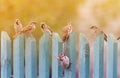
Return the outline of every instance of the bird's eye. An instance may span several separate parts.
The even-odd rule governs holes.
[[[41,24],[41,28],[45,28],[44,24]]]
[[[19,25],[18,21],[17,20],[16,24]]]

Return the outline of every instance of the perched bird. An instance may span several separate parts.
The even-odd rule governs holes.
[[[46,32],[47,32],[52,36],[53,31],[52,30],[48,25],[43,22],[40,24],[41,29],[43,33]]]
[[[69,35],[72,31],[72,29],[71,22],[67,22],[69,23],[63,28],[62,33],[63,34],[62,39],[63,42],[67,41],[69,37]]]
[[[28,38],[35,29],[36,27],[36,22],[30,22],[27,26],[21,29],[22,30],[17,33],[16,34],[14,37],[14,38],[21,34],[25,34]]]
[[[14,28],[16,33],[19,33],[17,32],[21,31],[22,27],[22,24],[20,20],[18,19],[17,18],[14,24]]]
[[[96,35],[103,33],[104,35],[104,40],[107,41],[107,36],[101,29],[96,26],[91,26],[90,29],[92,29]]]
[[[119,36],[117,39],[118,41],[120,38]]]

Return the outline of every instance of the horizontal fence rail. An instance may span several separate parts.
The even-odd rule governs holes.
[[[0,62],[1,60],[0,69],[1,73],[0,74],[0,78],[90,78],[90,47],[89,42],[87,38],[84,34],[80,33],[78,41],[76,41],[76,35],[74,32],[70,33],[69,38],[66,42],[65,46],[66,48],[67,55],[72,63],[70,69],[63,69],[59,64],[60,63],[56,58],[62,51],[62,41],[60,37],[57,33],[53,33],[51,37],[46,31],[38,41],[35,40],[34,36],[29,37],[25,37],[24,33],[16,37],[13,41],[13,48],[12,45],[12,41],[7,33],[8,32],[2,31],[1,34],[1,54],[0,52],[1,57]],[[106,49],[107,47],[106,62],[106,71],[104,71],[104,34],[98,34],[94,40],[93,48],[94,46],[93,53],[93,78],[104,78],[104,72],[105,74],[106,72],[106,76],[105,78],[118,78],[117,70],[118,60],[118,42],[114,37],[112,34],[108,34],[107,37],[107,42]],[[76,47],[77,43],[79,46],[76,52]],[[39,60],[37,64],[37,56],[39,57],[38,60]],[[37,48],[37,41],[39,47]],[[64,70],[64,73],[63,73],[63,70]],[[39,55],[36,54],[38,54],[39,52]],[[38,72],[36,71],[39,70]],[[12,52],[13,50],[13,54]],[[13,55],[13,59],[12,58]],[[78,64],[77,62],[78,60]],[[78,76],[77,74],[78,72]],[[63,76],[63,75],[64,74],[64,77]]]

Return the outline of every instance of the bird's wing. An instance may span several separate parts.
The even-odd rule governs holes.
[[[32,26],[26,26],[28,27],[24,27],[21,31],[22,32],[26,32],[32,30]]]
[[[53,32],[51,28],[48,26],[48,30],[52,33]]]

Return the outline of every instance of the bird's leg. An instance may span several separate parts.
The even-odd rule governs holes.
[[[103,32],[104,36],[104,39],[107,43],[107,35],[104,33]]]

